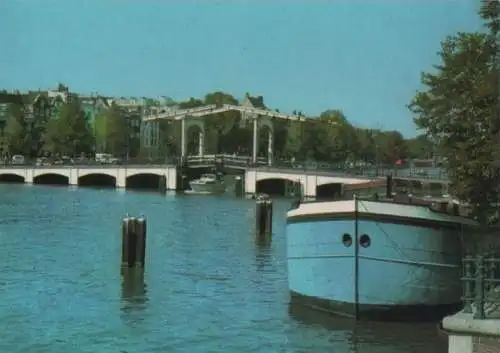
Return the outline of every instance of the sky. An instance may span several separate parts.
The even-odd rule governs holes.
[[[94,92],[111,96],[168,96],[178,101],[219,90],[228,92],[241,99],[247,91],[252,95],[263,95],[267,107],[289,113],[298,109],[308,116],[315,116],[327,109],[340,109],[353,124],[364,127],[399,130],[409,138],[417,133],[410,113],[406,107],[417,90],[421,89],[420,74],[439,62],[438,54],[442,39],[459,31],[482,30],[482,25],[477,15],[478,0],[200,0],[2,0],[0,6],[0,89],[52,89],[60,82],[69,86],[72,91],[82,93]]]

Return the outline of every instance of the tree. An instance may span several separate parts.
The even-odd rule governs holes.
[[[228,111],[205,117],[205,124],[206,136],[210,139],[215,140],[215,153],[226,152],[236,152],[238,141],[234,141],[234,136],[238,134],[237,130],[240,117],[240,113],[237,111]],[[225,104],[234,105],[238,105],[238,100],[230,94],[219,91],[215,91],[204,96],[204,105],[216,105],[217,107],[221,107]]]
[[[498,174],[493,155],[498,143],[496,134],[499,129],[499,123],[495,113],[495,106],[498,96],[494,67],[495,49],[493,44],[485,33],[459,33],[442,41],[440,56],[442,62],[436,66],[436,73],[423,73],[421,80],[428,90],[417,93],[409,107],[415,116],[414,121],[420,129],[424,130],[436,147],[438,153],[446,158],[444,166],[451,182],[450,189],[457,198],[471,205],[473,215],[484,224],[495,210],[490,206],[498,201]]]
[[[313,133],[318,139],[315,149],[317,158],[328,161],[341,162],[345,161],[352,156],[353,147],[356,143],[353,128],[341,110],[327,110],[321,113]]]
[[[161,144],[166,151],[166,155],[171,156],[178,155],[180,150],[181,136],[181,125],[179,121],[171,120],[162,120],[157,124],[159,124]]]
[[[11,103],[8,110],[9,114],[9,117],[6,123],[4,132],[7,139],[9,151],[10,154],[17,154],[28,155],[30,154],[31,140],[28,125],[25,119],[24,107],[20,104],[16,103]]]
[[[44,150],[53,154],[68,155],[76,155],[82,153],[89,153],[93,150],[94,140],[92,134],[88,125],[78,97],[69,94],[67,101],[63,103],[57,117],[48,121],[45,132],[43,136],[44,146]]]
[[[392,165],[398,160],[406,156],[407,153],[406,148],[406,143],[401,133],[397,131],[378,131],[374,136],[374,140],[376,148],[377,156],[377,161],[385,164]]]
[[[96,123],[95,134],[97,150],[100,152],[110,153],[117,156],[123,156],[127,155],[129,145],[130,131],[128,122],[124,111],[117,105],[113,102],[104,113],[96,118]]]
[[[289,158],[293,157],[299,159],[302,148],[303,127],[304,121],[289,121],[286,131],[286,137],[283,154]]]
[[[204,105],[203,101],[199,99],[191,97],[188,101],[180,102],[179,105],[179,109],[186,109],[198,107]]]
[[[492,34],[496,35],[500,29],[500,2],[492,0],[481,0],[481,6],[479,12],[480,17],[484,20],[487,27]]]
[[[425,134],[421,134],[416,137],[406,140],[406,152],[407,150],[406,158],[430,158],[434,157],[434,147],[432,143],[429,139]]]

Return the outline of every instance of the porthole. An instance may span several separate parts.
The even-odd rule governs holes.
[[[362,247],[366,248],[370,246],[371,245],[371,241],[370,237],[366,234],[363,234],[360,238],[359,242]]]
[[[342,241],[344,245],[344,246],[348,247],[352,245],[352,238],[349,234],[345,233],[345,235],[344,233],[342,237]]]

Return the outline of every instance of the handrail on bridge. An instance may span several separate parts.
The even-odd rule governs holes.
[[[335,163],[304,161],[303,162],[284,159],[273,159],[270,164],[268,158],[264,157],[258,157],[255,166],[252,161],[252,157],[232,154],[211,154],[202,156],[196,155],[186,156],[185,160],[186,166],[215,166],[222,163],[227,166],[233,166],[241,168],[253,168],[266,169],[276,171],[282,170],[292,172],[317,173],[331,173],[348,176],[374,178],[392,175],[393,180],[402,180],[414,182],[442,183],[447,181],[447,177],[445,173],[439,169],[431,170],[423,174],[421,169],[412,169],[390,166],[354,166],[343,163]],[[183,165],[181,157],[173,157],[151,158],[138,158],[121,161],[121,165],[138,167],[147,166]],[[16,168],[29,166],[35,168],[79,166],[80,167],[96,167],[109,168],[117,165],[101,164],[89,160],[84,163],[72,163],[61,165],[56,164],[36,166],[35,161],[29,161],[23,165],[16,165],[8,164],[0,165],[0,168]]]
[[[211,154],[213,155],[193,156],[187,156],[186,158],[187,166],[199,166],[212,165],[214,166],[222,164],[222,165],[231,166],[244,167],[244,168],[252,166],[252,157],[236,155],[224,154]],[[268,164],[268,159],[264,157],[257,157],[257,165],[261,165]]]

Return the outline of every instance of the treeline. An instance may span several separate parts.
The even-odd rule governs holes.
[[[4,132],[10,154],[21,154],[34,157],[46,154],[67,155],[72,156],[97,152],[106,152],[121,157],[147,157],[160,158],[179,155],[181,150],[181,122],[164,120],[157,123],[159,131],[153,138],[156,142],[152,145],[145,141],[152,138],[143,131],[146,127],[141,118],[159,103],[148,99],[144,106],[124,107],[115,101],[93,117],[85,112],[82,99],[76,94],[68,93],[66,100],[35,106],[31,103],[11,104]],[[392,164],[400,159],[415,158],[429,159],[434,156],[433,146],[424,135],[411,139],[406,139],[397,131],[387,131],[360,128],[351,124],[340,110],[327,110],[318,117],[299,122],[277,119],[272,120],[274,133],[273,144],[274,157],[330,162],[361,161],[376,163]],[[205,153],[236,153],[249,156],[252,152],[253,124],[235,110],[205,117]],[[179,103],[171,101],[165,109],[184,109],[207,105],[242,104],[234,96],[223,92],[213,92],[200,99],[193,98]],[[187,130],[187,152],[198,153],[198,134],[197,130]],[[267,155],[269,131],[263,128],[259,134],[259,145],[260,155]],[[252,97],[248,96],[262,108],[266,108],[263,97]]]
[[[132,135],[131,124],[127,119],[127,115],[115,104],[111,104],[103,113],[96,116],[91,121],[84,110],[80,98],[75,94],[68,94],[65,100],[55,103],[32,107],[32,103],[20,103],[21,99],[15,99],[15,102],[8,105],[7,117],[3,132],[8,150],[7,155],[21,154],[27,156],[34,157],[44,155],[75,156],[84,154],[90,155],[96,152],[108,152],[119,156],[123,156],[130,152],[135,155],[139,153],[139,136]]]

